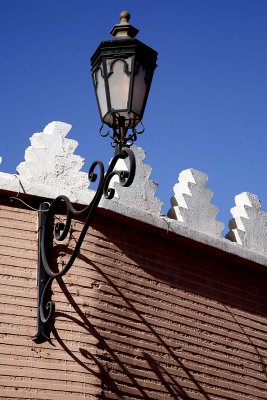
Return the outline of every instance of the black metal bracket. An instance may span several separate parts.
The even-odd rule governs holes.
[[[46,213],[49,208],[49,204],[45,202],[46,203],[41,203],[39,208],[38,215],[38,248],[37,271],[37,282],[38,296],[37,319],[37,331],[36,335],[32,339],[37,343],[41,343],[45,341],[50,341],[50,333],[47,324],[43,322],[40,313],[40,305],[42,301],[42,297],[45,292],[46,286],[50,278],[45,269],[42,262],[41,245],[42,235],[45,223],[46,217]],[[51,297],[49,292],[47,295]]]
[[[66,274],[73,264],[78,254],[84,238],[88,230],[96,210],[103,195],[107,199],[113,199],[115,190],[109,186],[112,179],[115,175],[119,177],[119,182],[122,186],[127,187],[131,185],[135,176],[136,166],[134,152],[127,147],[118,147],[113,158],[109,165],[106,174],[103,165],[101,161],[95,161],[91,166],[88,173],[88,178],[90,182],[94,182],[98,180],[98,187],[90,204],[81,210],[75,210],[67,196],[58,196],[48,207],[48,203],[42,203],[39,210],[38,245],[38,255],[37,278],[38,293],[37,314],[37,332],[33,339],[36,343],[40,343],[51,340],[50,335],[51,323],[54,315],[55,303],[51,300],[52,296],[51,289],[53,280],[61,277]],[[75,247],[66,265],[59,271],[51,264],[49,254],[54,240],[60,242],[66,238],[70,230],[73,217],[77,216],[86,215],[85,222]],[[63,205],[66,209],[66,215],[64,223],[60,222],[55,223],[54,218],[56,213]],[[128,171],[121,171],[115,169],[116,164],[119,159],[129,160],[129,166]],[[54,227],[53,236],[51,233],[51,227]],[[99,175],[95,172],[98,167]]]

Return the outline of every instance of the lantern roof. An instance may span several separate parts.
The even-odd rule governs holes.
[[[129,24],[130,17],[130,13],[126,11],[122,11],[120,14],[120,23],[114,25],[110,32],[114,37],[113,39],[104,41],[101,42],[91,57],[92,70],[102,56],[108,56],[112,54],[118,56],[121,54],[132,54],[139,53],[142,58],[145,64],[155,64],[154,69],[156,66],[157,52],[150,47],[145,44],[137,39],[135,37],[139,31],[138,29]]]
[[[120,39],[124,37],[127,38],[132,38],[132,39],[136,36],[139,31],[139,30],[129,24],[130,16],[131,18],[130,13],[126,11],[122,11],[120,14],[120,23],[113,26],[112,30],[109,32],[116,38],[120,38]]]

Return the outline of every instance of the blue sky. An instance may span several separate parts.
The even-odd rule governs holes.
[[[100,121],[90,75],[90,57],[100,41],[110,38],[109,31],[118,20],[119,11],[129,10],[132,16],[131,23],[140,30],[138,38],[159,52],[158,64],[143,121],[147,131],[138,138],[137,145],[143,147],[147,153],[146,162],[153,167],[151,178],[160,184],[157,194],[165,203],[163,213],[168,210],[173,187],[181,170],[191,167],[209,174],[208,187],[214,191],[212,203],[221,209],[217,218],[226,224],[231,217],[230,209],[234,204],[234,196],[244,191],[255,193],[261,199],[263,210],[267,211],[266,147],[267,143],[267,0],[102,0],[98,2],[86,0],[0,0],[0,48],[1,52],[0,75],[0,154],[3,158],[0,171],[14,173],[17,165],[24,159],[24,150],[29,144],[29,137],[35,132],[42,131],[46,124],[54,120],[64,121],[74,125],[68,137],[78,140],[79,144],[76,153],[86,158],[85,171],[93,160],[100,158],[106,162],[113,156],[109,141],[98,136]]]

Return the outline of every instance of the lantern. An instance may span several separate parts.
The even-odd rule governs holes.
[[[130,15],[127,11],[120,12],[120,23],[116,25],[112,28],[111,33],[114,37],[114,40],[103,41],[96,50],[91,58],[92,72],[92,76],[99,109],[102,122],[115,129],[119,126],[119,121],[124,120],[127,127],[133,129],[142,119],[154,71],[156,67],[157,52],[138,40],[134,38],[139,31],[129,24]]]

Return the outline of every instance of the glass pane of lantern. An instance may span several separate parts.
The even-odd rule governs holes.
[[[95,85],[97,96],[102,117],[106,114],[108,110],[107,106],[106,93],[105,87],[105,83],[101,69],[102,68],[98,68],[95,72],[94,75]]]
[[[130,82],[131,61],[132,57],[131,57],[127,59],[107,59],[108,82],[109,86],[111,106],[111,110],[127,110],[129,92]]]
[[[145,98],[147,91],[146,75],[146,71],[144,67],[143,66],[139,64],[136,69],[136,73],[134,77],[133,95],[132,106],[132,111],[138,115],[140,115],[143,109],[143,106]]]

